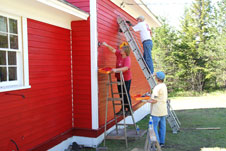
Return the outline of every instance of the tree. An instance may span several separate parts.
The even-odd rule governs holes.
[[[160,70],[165,72],[166,73],[167,83],[169,91],[172,91],[178,88],[180,86],[175,86],[178,77],[174,74],[177,73],[178,67],[177,69],[177,64],[175,61],[174,52],[175,54],[175,47],[178,40],[177,31],[167,23],[165,19],[162,18],[161,20],[162,22],[162,26],[154,30],[154,34],[153,41],[154,45],[153,50],[153,54],[155,69],[155,71],[159,71]]]
[[[210,30],[209,26],[212,19],[211,17],[212,9],[210,2],[210,0],[195,0],[192,5],[192,7],[185,12],[184,20],[182,20],[181,41],[181,45],[186,47],[183,55],[186,55],[184,62],[180,62],[181,66],[180,70],[185,70],[186,67],[186,72],[187,76],[180,76],[187,78],[187,82],[185,83],[189,83],[188,88],[190,86],[192,90],[199,92],[203,90],[206,84],[213,76],[213,67],[212,69],[213,63],[209,54],[211,54],[212,48],[209,44],[209,42],[211,39]]]
[[[215,52],[212,58],[216,62],[215,67],[216,65],[215,72],[216,79],[215,83],[220,86],[224,85],[226,87],[226,46],[226,42],[225,44],[226,38],[226,0],[222,0],[218,2],[214,9],[214,14],[213,16],[215,19],[211,26],[214,27],[211,34],[212,34],[214,38],[212,39],[211,44],[215,51]]]
[[[155,71],[162,70],[166,73],[166,78],[169,91],[181,90],[184,91],[191,90],[199,92],[224,85],[226,86],[226,15],[226,0],[222,0],[217,3],[217,5],[212,5],[210,0],[196,0],[192,3],[191,7],[185,10],[184,18],[181,21],[181,30],[176,30],[167,23],[166,19],[162,19],[162,26],[154,30],[153,44],[154,42],[153,53]]]

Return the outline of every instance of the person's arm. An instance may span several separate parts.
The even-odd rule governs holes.
[[[105,42],[104,42],[101,44],[105,46],[113,53],[117,52],[116,51],[116,49],[115,49],[111,46],[109,45]]]
[[[150,29],[150,34],[152,38],[152,31]]]
[[[136,32],[140,32],[143,27],[142,28],[142,23],[140,21],[139,23],[132,27],[132,29]]]
[[[124,61],[124,63],[123,67],[118,68],[114,69],[111,70],[116,73],[116,72],[120,72],[120,71],[124,72],[130,69],[131,65],[131,61],[130,57],[126,57]]]
[[[157,104],[157,100],[153,99],[149,99],[147,102],[155,104],[156,102]]]
[[[124,72],[128,70],[130,68],[126,67],[122,67],[120,68],[116,68],[111,70],[116,73],[117,73],[121,71]]]

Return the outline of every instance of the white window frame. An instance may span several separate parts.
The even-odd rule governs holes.
[[[27,18],[6,13],[7,12],[1,12],[0,10],[0,15],[5,17],[17,20],[18,30],[18,50],[16,50],[17,54],[17,80],[15,81],[0,82],[0,92],[3,92],[17,90],[29,88],[31,87],[29,84],[29,79],[28,60],[28,47],[27,28]],[[7,49],[5,49],[9,51],[11,50]]]

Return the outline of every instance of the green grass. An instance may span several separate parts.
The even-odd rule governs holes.
[[[216,90],[214,90],[210,91],[212,90],[206,91],[200,92],[200,93],[196,91],[181,91],[173,92],[169,93],[169,97],[171,98],[178,97],[186,97],[201,96],[213,95],[215,96],[221,94],[226,94],[226,89],[224,88],[223,88]]]
[[[217,147],[226,149],[226,108],[219,108],[215,109],[201,109],[187,110],[175,111],[181,123],[181,130],[178,134],[173,134],[168,124],[167,123],[166,143],[166,147],[161,150],[166,151],[199,151],[204,147],[208,148],[212,148]],[[106,146],[108,147],[108,151],[130,151],[134,148],[143,148],[145,141],[145,135],[141,139],[135,140],[129,140],[128,143],[129,146],[126,150],[125,145],[125,141],[119,140],[106,140]],[[144,119],[137,123],[141,129],[147,129],[147,126],[149,117],[147,115]],[[208,127],[220,127],[220,130],[196,130],[193,128],[206,128]],[[82,151],[91,151],[96,149],[89,149],[87,148]],[[99,145],[103,147],[103,144]]]

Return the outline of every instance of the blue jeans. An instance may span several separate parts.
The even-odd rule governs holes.
[[[162,144],[166,143],[165,142],[166,128],[166,117],[164,116],[158,116],[160,117],[156,116],[152,116],[153,121],[153,125],[155,133],[159,143]],[[159,126],[159,131],[158,129]]]
[[[132,109],[131,100],[130,94],[129,91],[130,93],[131,80],[127,80],[129,81],[125,81],[126,90],[128,95],[129,100],[130,101],[128,102],[127,95],[125,93],[125,88],[123,85],[123,90],[124,96],[123,94],[124,101],[124,105],[125,103],[124,108],[126,109],[127,107],[128,112],[130,110],[129,105],[125,105],[127,104],[130,104],[128,103],[130,102],[131,107]],[[118,85],[118,92],[121,93],[122,92],[121,89],[121,85]],[[120,98],[122,98],[122,96],[120,93]],[[120,82],[120,80],[116,80],[119,82]]]
[[[144,53],[144,57],[143,55],[145,62],[146,60],[146,63],[148,66],[152,74],[154,73],[154,68],[152,58],[152,54],[151,53],[153,45],[152,40],[148,40],[144,42],[143,43]]]

